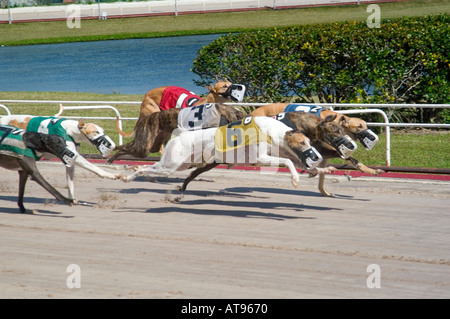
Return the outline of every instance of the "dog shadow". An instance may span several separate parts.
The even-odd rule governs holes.
[[[248,194],[253,192],[257,192],[275,194],[280,194],[296,196],[320,197],[337,199],[341,199],[363,201],[369,201],[369,199],[365,199],[355,198],[354,196],[337,194],[333,194],[329,197],[324,197],[319,191],[313,192],[315,191],[309,191],[293,189],[272,188],[258,187],[232,187],[230,188],[225,188],[224,191],[237,192],[237,193]]]
[[[200,215],[219,216],[223,216],[243,218],[258,218],[276,220],[299,219],[315,219],[315,217],[292,216],[275,213],[267,213],[258,211],[246,210],[231,210],[227,209],[221,210],[213,209],[209,209],[189,208],[177,206],[172,206],[170,207],[161,207],[149,209],[145,212],[155,214],[170,213],[178,213]],[[222,205],[226,205],[225,203]]]
[[[6,208],[4,207],[0,208],[0,213],[4,213],[24,215],[43,216],[52,217],[69,218],[73,218],[73,216],[62,215],[61,212],[45,209],[40,209],[34,208],[30,209],[29,204],[50,205],[59,205],[63,206],[67,205],[54,199],[48,199],[32,197],[27,196],[24,200],[24,204],[27,210],[25,214],[20,213],[18,205],[17,207]],[[0,196],[0,201],[9,201],[17,203],[17,196]]]

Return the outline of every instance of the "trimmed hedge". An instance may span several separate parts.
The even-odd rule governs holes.
[[[338,103],[450,103],[450,16],[446,14],[432,16],[381,21],[381,28],[369,28],[365,22],[352,22],[265,29],[222,36],[200,50],[194,62],[193,70],[202,79],[196,83],[203,86],[217,79],[229,79],[234,82],[246,84],[248,89],[246,100],[254,102],[280,102],[284,101]],[[412,110],[407,115],[409,121],[442,121],[446,116],[439,116],[440,109],[428,109],[420,111]]]

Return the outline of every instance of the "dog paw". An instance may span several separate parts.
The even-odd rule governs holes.
[[[121,174],[120,173],[120,177],[119,177],[122,182],[128,182],[130,181],[129,176]]]
[[[299,179],[298,177],[296,178],[292,178],[291,183],[292,181],[292,185],[295,187],[298,187],[299,185]]]
[[[332,166],[329,166],[325,168],[324,171],[325,174],[331,174],[337,170],[338,169]]]
[[[384,170],[379,169],[375,169],[373,173],[371,174],[374,176],[376,176],[385,172]]]

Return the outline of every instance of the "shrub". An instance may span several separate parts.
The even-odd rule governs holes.
[[[433,16],[381,21],[381,28],[368,28],[365,22],[352,22],[265,29],[222,36],[200,50],[194,62],[193,71],[202,78],[196,84],[203,85],[218,79],[228,79],[234,82],[247,84],[247,102],[281,102],[285,101],[335,103],[450,103],[450,16],[446,14]],[[427,109],[422,111],[408,110],[391,114],[393,119],[407,116],[407,121],[438,121],[449,116],[439,116],[440,109]]]

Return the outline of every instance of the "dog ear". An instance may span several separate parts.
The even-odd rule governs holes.
[[[336,114],[331,114],[333,115],[329,115],[323,120],[326,122],[331,122],[335,120],[337,116]]]
[[[213,84],[209,84],[205,87],[208,91],[213,92],[214,90],[214,85]]]
[[[78,126],[80,129],[84,127],[86,124],[85,124],[83,119],[80,119],[78,122]]]
[[[346,116],[341,116],[339,119],[339,124],[344,125],[348,122],[347,121],[345,117]]]

